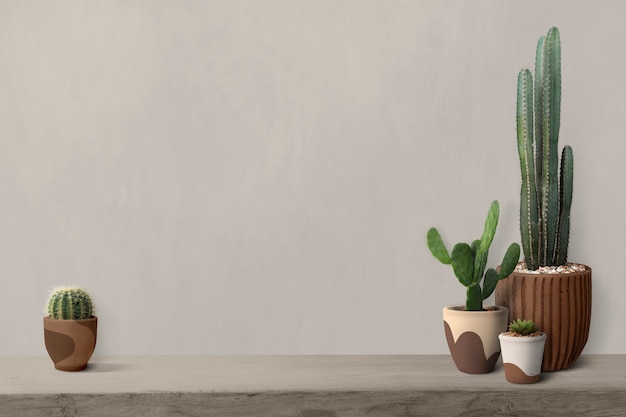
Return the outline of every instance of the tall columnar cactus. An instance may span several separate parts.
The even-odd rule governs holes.
[[[517,98],[517,140],[522,179],[520,213],[520,225],[523,250],[527,269],[534,270],[541,266],[551,265],[558,266],[567,262],[573,182],[573,156],[571,147],[564,146],[561,156],[561,164],[559,176],[558,140],[560,123],[561,77],[561,50],[559,30],[554,27],[538,40],[536,55],[534,88],[531,72],[527,69],[522,69],[518,75]]]
[[[499,271],[491,268],[485,272],[489,249],[494,238],[499,217],[499,201],[493,201],[490,206],[481,238],[476,240],[470,245],[466,243],[457,243],[449,254],[437,229],[433,227],[427,232],[427,244],[434,257],[444,264],[452,266],[455,275],[461,284],[467,287],[466,310],[471,311],[479,311],[483,309],[482,301],[492,294],[499,280],[505,278],[512,273],[519,259],[521,249],[517,243],[512,243],[506,252]],[[483,287],[479,286],[483,280]]]
[[[61,287],[54,290],[51,294],[48,303],[47,310],[48,316],[54,319],[69,320],[74,320],[87,319],[93,317],[93,303],[91,298],[87,291],[81,288],[75,287]]]

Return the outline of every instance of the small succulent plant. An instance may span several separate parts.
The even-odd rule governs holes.
[[[49,298],[47,309],[48,316],[53,319],[66,320],[76,320],[87,319],[93,317],[94,309],[91,297],[85,289],[77,287],[60,287],[53,290]]]
[[[528,336],[538,332],[540,328],[535,324],[533,320],[527,320],[517,319],[517,320],[509,324],[509,331],[522,336]]]
[[[444,264],[452,266],[453,271],[459,282],[467,288],[466,311],[483,311],[483,300],[492,294],[498,281],[507,277],[512,273],[516,266],[520,255],[520,246],[516,243],[512,243],[506,252],[499,271],[491,267],[485,272],[489,249],[494,238],[499,217],[499,202],[495,199],[490,205],[482,236],[470,245],[466,243],[457,243],[449,254],[437,229],[433,227],[427,232],[427,244],[433,256]]]

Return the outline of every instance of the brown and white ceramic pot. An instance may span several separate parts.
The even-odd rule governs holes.
[[[56,369],[67,371],[79,371],[85,369],[95,349],[97,333],[97,317],[93,317],[89,319],[77,320],[59,320],[48,317],[44,317],[44,333],[45,345],[49,355],[53,362]]]
[[[498,338],[499,334],[507,330],[508,310],[501,306],[485,306],[483,311],[466,311],[464,306],[450,306],[443,309],[444,328],[449,349],[452,357],[459,371],[471,374],[487,373],[492,371],[500,355],[500,346]]]
[[[578,359],[588,339],[591,317],[592,291],[592,269],[586,266],[586,270],[577,272],[545,274],[514,272],[507,278],[498,282],[495,292],[495,303],[504,306],[509,310],[508,322],[532,317],[533,321],[547,334],[542,371],[556,371],[568,368]]]
[[[544,332],[537,336],[514,336],[503,334],[499,335],[502,353],[504,371],[506,379],[511,383],[526,384],[538,382],[540,378],[546,335]]]

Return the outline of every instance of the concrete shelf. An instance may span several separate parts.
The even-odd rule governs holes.
[[[448,355],[434,356],[406,356],[158,356],[94,357],[86,371],[75,373],[56,371],[48,357],[0,357],[0,416],[20,417],[25,416],[123,416],[127,417],[160,416],[214,416],[224,417],[247,416],[279,417],[408,416],[578,416],[626,417],[626,355],[585,355],[569,370],[543,374],[539,384],[515,385],[506,383],[501,364],[489,375],[468,375],[458,372]]]

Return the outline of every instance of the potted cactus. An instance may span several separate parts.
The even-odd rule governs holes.
[[[560,122],[561,74],[561,47],[559,30],[554,27],[539,39],[537,46],[534,83],[530,70],[524,68],[519,72],[517,88],[517,140],[522,179],[520,209],[520,226],[524,259],[507,280],[499,283],[495,293],[496,303],[509,308],[509,322],[518,317],[531,317],[548,334],[543,363],[543,371],[553,371],[569,368],[580,355],[588,338],[591,315],[591,268],[582,264],[568,262],[568,250],[573,183],[573,154],[571,146],[565,146],[561,153],[559,173],[558,141]]]
[[[457,243],[449,253],[437,229],[433,227],[427,233],[427,244],[433,256],[444,264],[451,265],[454,273],[459,282],[466,287],[466,302],[464,306],[450,306],[443,309],[444,328],[449,350],[458,369],[462,372],[474,374],[490,372],[501,354],[497,336],[507,328],[507,308],[496,306],[484,306],[482,302],[492,294],[498,281],[508,276],[516,266],[520,255],[520,246],[513,242],[507,249],[499,271],[492,268],[486,269],[489,248],[494,238],[499,217],[499,201],[493,201],[490,206],[481,238],[476,240],[470,245],[466,243]]]
[[[507,381],[514,383],[525,384],[538,382],[540,378],[543,355],[546,338],[546,334],[539,331],[539,328],[533,320],[524,320],[518,319],[509,324],[509,331],[499,335],[502,352],[504,370]]]
[[[93,314],[93,302],[88,292],[82,288],[74,287],[60,287],[53,290],[49,298],[46,311],[47,315],[44,319],[44,333],[45,345],[49,355],[53,362],[56,369],[67,371],[78,371],[86,368],[88,362],[95,348],[97,332],[97,318]]]

